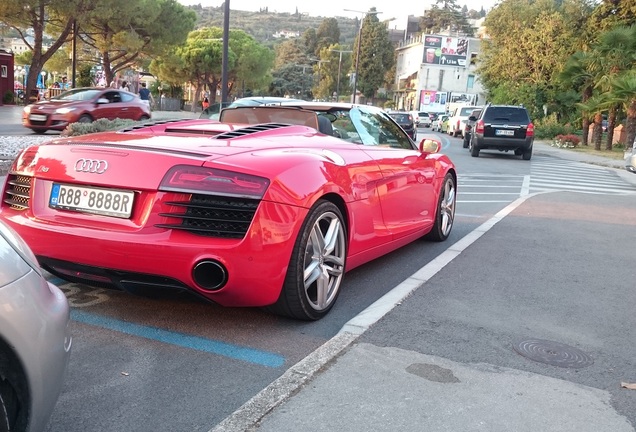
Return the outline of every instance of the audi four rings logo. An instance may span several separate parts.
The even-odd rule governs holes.
[[[101,174],[105,172],[108,167],[108,162],[104,160],[86,159],[82,158],[77,160],[74,167],[75,171],[80,172]]]

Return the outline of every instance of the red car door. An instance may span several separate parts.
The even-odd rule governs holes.
[[[435,161],[428,158],[415,149],[411,141],[397,124],[384,116],[370,112],[351,110],[351,118],[360,134],[360,140],[364,145],[364,151],[377,163],[383,178],[382,183],[378,185],[378,193],[385,223],[395,239],[408,235],[431,225],[435,217],[436,201],[434,182],[436,174]]]

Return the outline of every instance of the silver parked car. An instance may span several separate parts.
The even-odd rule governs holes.
[[[626,169],[632,173],[636,173],[636,136],[632,145],[631,154],[631,156],[626,157]]]
[[[10,227],[0,222],[0,431],[20,431],[39,432],[45,429],[61,390],[70,354],[72,340],[69,330],[70,311],[68,301],[60,289],[46,280],[30,248]]]

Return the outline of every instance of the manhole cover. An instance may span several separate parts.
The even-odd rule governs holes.
[[[555,366],[567,368],[581,368],[589,366],[593,364],[593,359],[582,351],[576,348],[560,343],[552,341],[535,339],[521,341],[513,346],[514,350],[521,355],[535,361]]]

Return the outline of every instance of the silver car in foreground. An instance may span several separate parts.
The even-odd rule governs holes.
[[[45,429],[62,388],[70,353],[72,339],[69,330],[70,311],[68,301],[60,289],[46,280],[31,250],[17,234],[4,223],[0,223],[0,431],[20,431],[39,432]]]

